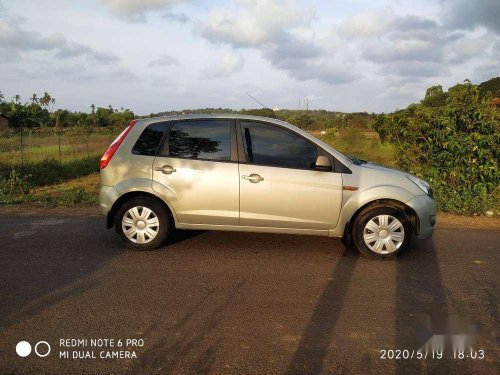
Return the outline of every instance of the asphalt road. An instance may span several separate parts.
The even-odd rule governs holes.
[[[500,373],[499,309],[500,231],[490,229],[438,227],[433,239],[417,243],[396,261],[382,262],[361,258],[353,251],[345,251],[339,240],[318,237],[218,232],[180,232],[161,250],[141,253],[124,250],[114,232],[103,229],[103,218],[87,211],[59,214],[21,211],[16,213],[0,212],[0,373],[13,374],[120,374],[124,373],[151,374],[303,374],[402,373],[462,373],[487,374]],[[450,347],[446,346],[442,359],[411,359],[381,359],[381,349],[419,349],[431,333],[443,333],[451,320],[477,324],[480,333],[473,349],[484,350],[484,359],[453,359]],[[41,340],[51,345],[51,353],[43,359],[32,353],[24,359],[16,354],[16,344],[24,339],[33,346]],[[99,356],[128,351],[138,358],[105,359]],[[115,339],[113,347],[98,347],[90,339]],[[143,339],[143,344],[117,346],[120,339]],[[61,345],[60,339],[82,339],[78,346]],[[94,356],[98,358],[61,358],[61,352],[71,355]],[[47,347],[42,343],[38,348],[39,354],[45,354]]]

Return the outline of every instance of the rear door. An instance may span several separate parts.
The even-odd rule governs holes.
[[[153,183],[153,189],[168,191],[168,199],[172,206],[179,222],[189,224],[238,225],[239,215],[239,179],[234,120],[229,119],[202,119],[178,121],[170,124],[167,137],[153,165],[153,181],[159,184]]]
[[[240,225],[245,226],[324,230],[332,229],[336,225],[340,212],[342,201],[342,175],[333,171],[320,171],[313,169],[318,154],[324,152],[313,143],[300,135],[284,127],[272,124],[250,121],[240,121],[241,141],[245,154],[245,163],[240,164]]]

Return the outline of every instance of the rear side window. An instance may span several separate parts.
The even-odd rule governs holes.
[[[136,142],[132,150],[132,154],[140,155],[155,156],[159,147],[164,134],[165,124],[161,123],[156,123],[148,126],[142,133],[139,138]]]
[[[168,150],[168,155],[172,157],[177,157],[195,159],[221,161],[226,161],[230,160],[230,134],[231,120],[198,120],[194,121],[177,122],[173,125],[169,133]]]
[[[261,123],[249,122],[242,122],[241,127],[247,162],[251,164],[299,169],[313,169],[318,155],[318,150],[316,146],[302,137],[289,130],[275,126]]]

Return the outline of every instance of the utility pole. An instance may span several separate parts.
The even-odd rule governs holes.
[[[308,112],[308,98],[306,98],[306,109]]]

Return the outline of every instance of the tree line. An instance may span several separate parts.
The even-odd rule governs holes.
[[[4,95],[0,92],[0,113],[9,118],[9,127],[18,128],[55,127],[61,128],[66,127],[125,127],[134,117],[134,113],[129,109],[122,108],[118,109],[114,108],[110,105],[107,107],[99,107],[94,104],[90,105],[90,113],[77,111],[73,112],[65,109],[60,109],[54,110],[56,99],[46,92],[41,97],[34,93],[28,101],[23,101],[20,95],[16,95],[8,101],[4,99]]]

